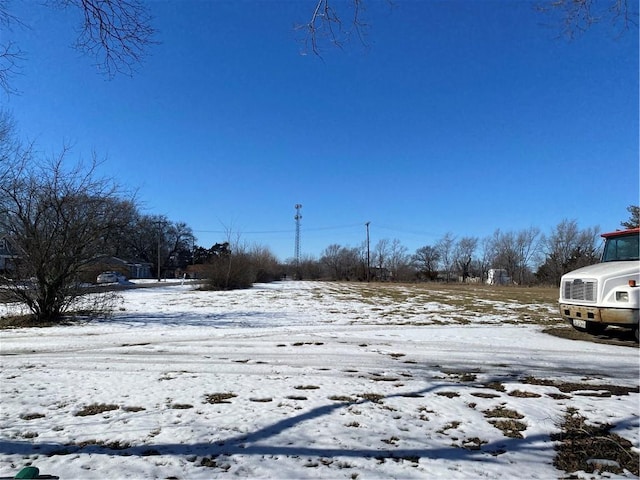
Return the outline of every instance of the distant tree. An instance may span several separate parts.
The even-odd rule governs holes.
[[[19,161],[14,164],[0,184],[0,230],[4,233],[16,255],[13,269],[1,278],[10,299],[24,303],[38,322],[58,322],[69,312],[78,307],[80,300],[88,294],[87,288],[79,288],[78,282],[82,271],[98,256],[110,248],[116,233],[130,221],[130,202],[123,202],[117,187],[112,181],[96,177],[96,161],[86,168],[80,164],[67,169],[64,160],[67,150],[51,161],[41,161],[32,154],[25,153]]]
[[[418,273],[419,277],[426,280],[436,280],[438,275],[438,265],[440,257],[438,250],[434,247],[429,245],[418,248],[412,257],[412,261]]]
[[[297,275],[299,279],[312,280],[319,280],[322,276],[322,266],[318,260],[309,255],[302,255],[297,265],[295,258],[288,259],[286,265],[287,276],[291,278],[296,278]]]
[[[371,260],[376,272],[373,277],[378,280],[388,280],[388,267],[390,252],[390,243],[389,239],[380,239],[375,245],[372,252]]]
[[[145,215],[137,213],[121,233],[117,251],[112,253],[116,256],[130,260],[141,261],[152,264],[155,275],[160,277],[168,272],[173,272],[179,269],[185,269],[188,264],[193,263],[195,259],[193,249],[195,242],[195,237],[191,228],[185,222],[173,222],[163,215]]]
[[[509,276],[513,281],[519,284],[525,284],[531,281],[532,276],[533,260],[535,259],[540,247],[541,235],[540,230],[536,227],[531,227],[517,232],[501,232],[498,228],[494,233],[492,237],[487,242],[487,247],[490,251],[491,265],[494,268],[506,269]]]
[[[229,242],[215,243],[211,248],[207,249],[203,247],[199,246],[195,246],[193,253],[193,264],[202,264],[209,263],[212,259],[229,254],[230,252],[230,246]]]
[[[628,229],[640,227],[640,207],[635,205],[630,205],[627,209],[630,215],[629,219],[625,222],[621,222],[621,226],[622,226]]]
[[[440,263],[445,274],[445,277],[447,282],[451,281],[451,277],[454,269],[455,261],[454,254],[455,242],[456,240],[452,233],[446,233],[442,238],[437,241],[435,248],[438,252]]]
[[[598,227],[580,229],[576,221],[564,219],[548,235],[542,239],[542,251],[544,255],[544,261],[537,270],[536,275],[539,282],[559,285],[561,276],[570,271],[597,262],[599,257],[598,238]]]
[[[405,281],[410,279],[413,275],[415,273],[411,267],[411,260],[410,255],[407,254],[408,249],[403,245],[399,239],[393,239],[389,248],[388,265],[391,272],[392,279],[395,281]]]
[[[262,246],[255,245],[248,250],[248,253],[252,267],[255,272],[255,282],[264,283],[272,282],[282,278],[284,270],[280,265],[275,255],[267,248]]]
[[[466,282],[470,275],[471,266],[473,261],[478,242],[477,237],[462,237],[457,243],[454,249],[454,261],[460,272],[463,282]]]
[[[341,246],[338,244],[331,244],[323,251],[319,262],[324,266],[328,277],[332,280],[352,280],[359,277],[360,267],[362,263],[362,257],[358,248],[350,248]]]
[[[191,251],[196,239],[191,228],[184,222],[172,222],[169,221],[160,223],[166,227],[162,230],[163,236],[161,243],[164,247],[165,254],[163,267],[167,267],[174,271],[178,269],[184,270],[191,261]]]
[[[517,255],[517,275],[516,279],[518,284],[523,285],[529,283],[531,279],[532,262],[538,253],[540,248],[540,244],[542,236],[539,228],[535,227],[531,227],[517,232],[515,239],[515,247]]]
[[[518,254],[515,235],[513,232],[503,232],[499,229],[496,229],[491,239],[492,263],[492,268],[505,269],[509,278],[514,278],[518,268]]]
[[[493,247],[493,237],[489,236],[482,239],[480,243],[480,253],[474,263],[474,267],[483,283],[488,278],[488,271],[494,263],[495,250]]]

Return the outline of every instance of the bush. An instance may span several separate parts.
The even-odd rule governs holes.
[[[205,269],[207,281],[204,287],[213,290],[223,290],[244,289],[249,288],[253,285],[255,278],[255,274],[249,261],[245,254],[233,254],[215,259]]]
[[[243,252],[231,253],[213,258],[209,264],[203,266],[203,272],[207,279],[204,288],[214,290],[228,290],[249,288],[256,282],[264,283],[274,281],[281,278],[280,268],[274,256],[266,249],[256,248],[250,252]]]

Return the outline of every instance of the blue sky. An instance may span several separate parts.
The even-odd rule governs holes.
[[[92,60],[71,49],[78,13],[52,10],[33,2],[12,2],[9,8],[31,28],[14,28],[10,35],[27,54],[21,73],[12,84],[21,94],[2,98],[3,106],[13,113],[23,138],[33,139],[44,156],[57,152],[65,142],[75,145],[69,159],[90,158],[93,151],[106,159],[99,170],[134,191],[147,213],[164,215],[192,226],[200,245],[207,247],[231,234],[235,240],[267,246],[282,260],[294,256],[296,203],[302,204],[301,253],[317,257],[331,243],[354,247],[363,243],[369,221],[372,245],[382,238],[399,239],[411,253],[421,246],[432,245],[445,234],[484,237],[495,232],[538,227],[546,234],[563,219],[577,219],[579,226],[614,230],[628,217],[627,205],[639,203],[638,35],[637,28],[620,37],[607,25],[595,26],[572,41],[560,38],[551,18],[535,12],[531,3],[520,1],[396,0],[392,8],[385,2],[370,0],[364,18],[369,24],[365,45],[353,40],[341,50],[324,45],[322,58],[302,54],[301,34],[292,27],[308,19],[315,1],[187,1],[149,2],[159,42],[133,77],[121,76],[109,81],[97,73]]]

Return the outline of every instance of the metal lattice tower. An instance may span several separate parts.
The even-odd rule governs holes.
[[[295,248],[295,255],[294,255],[296,266],[299,266],[300,258],[300,221],[302,217],[300,213],[302,206],[301,204],[295,204],[296,214],[294,218],[296,221],[296,225]]]

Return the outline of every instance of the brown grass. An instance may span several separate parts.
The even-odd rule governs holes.
[[[76,413],[75,416],[88,416],[95,415],[109,411],[116,410],[120,408],[118,405],[110,404],[92,404],[87,406],[86,406]]]
[[[586,424],[586,419],[573,408],[569,408],[560,426],[562,433],[552,435],[552,440],[559,442],[556,448],[556,456],[554,460],[554,467],[567,472],[585,471],[591,474],[596,470],[618,474],[622,474],[625,469],[636,476],[640,476],[640,455],[634,451],[632,443],[616,434],[611,433],[612,426],[607,424],[593,425]]]
[[[224,393],[219,393],[207,394],[205,397],[205,403],[213,404],[230,403],[232,402],[226,401],[237,396],[236,394],[229,392]]]

